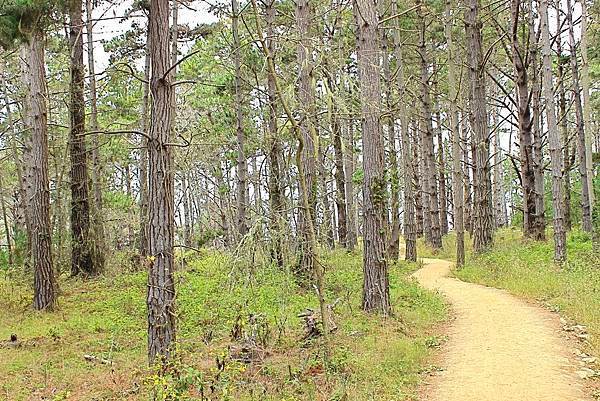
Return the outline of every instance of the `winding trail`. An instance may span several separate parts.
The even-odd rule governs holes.
[[[427,384],[421,399],[431,401],[578,401],[589,400],[584,394],[583,382],[574,374],[576,365],[562,333],[558,315],[551,312],[528,304],[504,291],[462,281],[448,277],[452,264],[446,261],[434,259],[424,259],[425,266],[413,274],[422,286],[432,290],[437,290],[445,296],[451,305],[455,318],[451,322],[441,364],[444,369]]]

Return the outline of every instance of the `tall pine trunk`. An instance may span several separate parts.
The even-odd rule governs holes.
[[[577,135],[577,150],[579,157],[579,170],[582,184],[581,195],[582,221],[582,229],[587,232],[592,232],[591,205],[591,197],[589,185],[585,185],[588,181],[587,159],[585,125],[581,95],[579,73],[580,69],[577,57],[571,0],[567,0],[566,4],[567,6],[566,14],[569,36],[570,56],[572,75],[572,89],[574,100]]]
[[[47,100],[44,54],[45,39],[41,33],[35,31],[27,44],[26,57],[24,61],[23,80],[27,89],[23,105],[24,124],[26,129],[24,158],[26,166],[24,179],[27,184],[25,189],[31,236],[31,253],[34,275],[34,292],[33,307],[37,310],[51,310],[57,305],[58,290],[52,261],[50,215],[50,197],[48,169],[48,135],[46,98]]]
[[[359,77],[363,141],[363,168],[364,172],[363,191],[364,250],[363,263],[363,299],[362,306],[365,311],[378,312],[386,316],[392,312],[389,293],[389,282],[386,255],[386,232],[385,227],[386,193],[384,147],[380,124],[381,100],[380,66],[378,62],[380,53],[377,30],[378,22],[376,2],[371,0],[354,0],[353,9],[356,22],[358,26],[357,39],[358,79]]]
[[[149,267],[147,296],[148,316],[148,357],[150,363],[163,363],[171,357],[176,336],[174,264],[174,182],[172,150],[169,144],[171,135],[174,91],[172,85],[172,73],[170,69],[169,0],[151,0],[149,24],[151,71],[150,90],[152,98],[151,117],[148,145],[149,167],[149,198],[148,213]]]
[[[71,64],[70,95],[69,111],[70,119],[70,128],[69,145],[71,165],[70,176],[71,184],[71,248],[72,252],[71,271],[73,275],[81,274],[85,276],[100,274],[99,266],[93,258],[90,230],[90,209],[88,163],[88,156],[86,147],[85,130],[84,70],[83,55],[83,31],[82,4],[81,0],[70,0],[69,7],[70,28],[69,26]]]
[[[473,246],[474,252],[479,253],[489,249],[493,242],[493,215],[491,201],[491,189],[489,151],[489,135],[487,123],[487,116],[484,62],[482,50],[481,21],[479,15],[479,0],[469,0],[467,10],[465,10],[465,19],[467,42],[468,75],[470,83],[470,94],[469,98],[472,130],[472,139],[474,151],[474,160],[473,223]]]
[[[554,210],[553,218],[554,230],[554,260],[561,262],[566,260],[566,231],[564,225],[564,220],[563,197],[562,191],[563,181],[562,172],[563,168],[560,137],[555,112],[555,104],[552,77],[552,53],[548,19],[548,0],[540,0],[540,23],[542,46],[543,77],[544,81],[543,90],[548,128],[548,134],[552,174],[552,202]]]

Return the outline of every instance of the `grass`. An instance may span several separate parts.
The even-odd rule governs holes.
[[[454,274],[462,280],[505,289],[514,294],[524,298],[537,301],[559,312],[565,317],[575,322],[586,325],[591,336],[588,351],[596,355],[600,355],[600,259],[592,253],[590,236],[574,229],[567,237],[568,261],[562,266],[556,265],[553,260],[553,245],[551,233],[547,235],[549,240],[545,242],[534,242],[523,239],[521,232],[515,229],[509,228],[500,230],[496,233],[494,248],[485,254],[474,256],[470,250],[470,241],[466,241],[468,249],[465,267]],[[444,250],[438,253],[438,257],[454,260],[455,236],[449,235],[444,240]],[[434,255],[428,248],[420,247],[424,255]]]
[[[336,251],[322,255],[327,277],[327,300],[338,300],[334,317],[339,330],[328,339],[328,358],[322,358],[325,348],[321,339],[304,340],[302,322],[296,315],[307,308],[319,309],[314,293],[298,287],[290,273],[271,266],[253,266],[216,252],[207,252],[191,261],[178,274],[178,357],[167,376],[159,377],[146,363],[145,272],[134,272],[111,275],[88,281],[60,276],[60,307],[55,313],[41,313],[30,310],[31,290],[28,275],[13,270],[0,273],[0,358],[0,399],[15,401],[35,399],[54,400],[171,400],[204,399],[235,400],[414,400],[420,372],[426,369],[431,348],[436,342],[434,326],[445,318],[445,307],[440,297],[422,289],[407,277],[417,266],[400,262],[389,270],[394,317],[386,319],[364,314],[360,309],[362,274],[361,254]],[[232,339],[231,332],[236,327],[243,337],[258,339],[260,357],[249,363],[241,363],[235,356],[243,342]],[[86,361],[85,354],[113,361],[112,365]],[[7,345],[11,334],[16,334],[21,342],[17,349]],[[216,358],[225,360],[225,365],[217,369]]]

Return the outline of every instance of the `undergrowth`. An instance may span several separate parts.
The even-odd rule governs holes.
[[[28,274],[6,270],[0,280],[0,357],[0,399],[14,401],[34,399],[57,400],[357,400],[392,400],[413,399],[420,372],[425,369],[430,348],[436,343],[433,326],[445,318],[445,306],[439,297],[422,289],[407,277],[417,266],[401,262],[390,268],[390,282],[394,317],[386,319],[365,314],[359,309],[362,287],[362,257],[359,253],[325,252],[322,259],[326,267],[327,301],[335,306],[335,322],[338,327],[325,348],[321,338],[305,339],[302,320],[296,316],[308,308],[318,311],[318,302],[313,290],[298,287],[291,273],[273,266],[242,263],[223,253],[204,251],[201,256],[185,255],[188,262],[177,274],[178,356],[165,376],[146,366],[146,272],[113,274],[89,281],[60,276],[60,308],[51,314],[31,311],[31,289]],[[12,346],[8,340],[13,333],[18,337],[18,346]],[[253,341],[250,351],[246,350],[248,338]]]

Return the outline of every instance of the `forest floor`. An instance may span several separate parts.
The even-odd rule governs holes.
[[[391,295],[395,315],[388,319],[364,314],[360,309],[362,277],[362,254],[324,251],[322,261],[327,269],[327,298],[335,307],[336,332],[328,338],[328,358],[323,358],[325,347],[321,338],[306,339],[302,319],[297,315],[308,308],[319,310],[314,291],[298,287],[291,272],[267,265],[258,264],[253,257],[226,255],[212,250],[199,255],[187,254],[188,263],[184,266],[180,257],[177,277],[178,297],[178,360],[162,378],[146,366],[146,273],[127,271],[127,259],[114,254],[105,276],[86,281],[63,274],[60,278],[61,295],[59,309],[51,314],[31,311],[31,286],[28,276],[19,269],[0,272],[0,400],[12,401],[65,400],[98,401],[121,400],[199,400],[353,400],[417,400],[417,386],[423,373],[437,369],[429,364],[433,351],[441,342],[436,329],[446,318],[446,306],[441,297],[420,287],[410,276],[420,265],[401,262],[390,268]],[[9,340],[13,333],[19,338],[15,343]]]
[[[452,262],[434,259],[424,259],[425,267],[413,274],[425,288],[440,291],[450,302],[454,316],[447,333],[449,339],[444,345],[442,368],[425,387],[422,399],[434,401],[500,401],[513,400],[544,401],[551,400],[572,401],[587,400],[584,382],[576,373],[586,372],[578,363],[557,315],[545,309],[531,305],[501,290],[464,282],[450,276]]]

